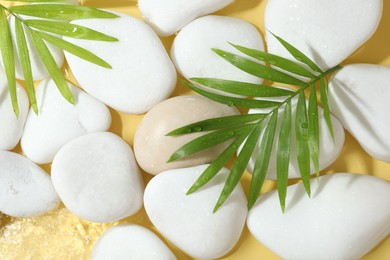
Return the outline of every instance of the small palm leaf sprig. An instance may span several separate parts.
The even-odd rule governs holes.
[[[239,182],[258,143],[259,147],[252,176],[248,202],[248,209],[252,208],[258,197],[265,179],[275,138],[278,140],[276,149],[277,169],[277,187],[281,208],[284,213],[288,181],[289,164],[292,138],[296,139],[296,154],[302,181],[308,195],[310,196],[310,162],[312,161],[318,177],[319,173],[319,161],[320,141],[317,93],[316,84],[319,84],[320,98],[323,108],[324,117],[332,137],[334,136],[327,96],[327,77],[342,67],[337,66],[325,71],[321,70],[316,64],[296,48],[278,36],[273,35],[298,62],[294,62],[279,56],[237,45],[230,44],[236,49],[248,56],[272,66],[264,65],[247,58],[218,49],[211,49],[218,55],[238,68],[250,74],[270,81],[297,86],[299,90],[295,91],[255,84],[212,78],[191,78],[190,80],[208,88],[232,94],[256,98],[234,97],[228,95],[216,94],[184,81],[182,83],[192,90],[214,101],[231,106],[246,108],[269,109],[266,113],[247,114],[210,119],[194,123],[177,129],[166,135],[173,136],[197,132],[212,131],[191,141],[180,148],[172,155],[169,161],[174,161],[231,140],[230,144],[209,166],[201,175],[189,190],[187,194],[191,194],[199,189],[212,179],[234,156],[241,145],[241,149],[234,162],[219,198],[214,209],[214,213],[223,205]],[[295,136],[292,136],[293,120],[292,98],[298,98],[295,114]],[[279,111],[283,113],[278,137],[276,133]],[[306,102],[305,93],[306,89],[310,90],[309,102]],[[277,67],[283,70],[278,70],[272,67]],[[307,82],[301,79],[308,78]]]
[[[72,94],[60,69],[57,65],[48,47],[47,43],[53,44],[59,48],[94,64],[107,68],[112,68],[109,64],[94,54],[87,50],[69,42],[63,39],[62,36],[88,40],[114,42],[118,39],[85,27],[69,23],[68,20],[74,20],[98,18],[102,19],[117,18],[118,16],[114,14],[100,10],[88,7],[61,3],[67,1],[61,0],[5,0],[12,2],[19,2],[40,3],[38,4],[25,5],[6,7],[0,3],[0,50],[7,78],[11,100],[14,112],[18,117],[19,111],[16,90],[15,56],[19,55],[22,69],[31,106],[36,113],[38,113],[29,50],[27,42],[30,39],[46,69],[56,84],[63,97],[69,102],[74,104],[74,99]],[[16,44],[13,41],[9,21],[7,18],[7,13],[15,18],[14,20]]]

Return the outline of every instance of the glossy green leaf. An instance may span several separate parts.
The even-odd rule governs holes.
[[[238,98],[225,96],[208,92],[186,82],[182,82],[182,84],[201,95],[206,97],[219,103],[225,104],[229,106],[243,107],[250,108],[268,108],[277,106],[281,104],[280,102],[263,100],[254,100],[243,98]]]
[[[253,124],[247,124],[249,125],[231,127],[226,129],[224,129],[203,135],[189,142],[181,147],[176,151],[172,155],[168,161],[168,162],[172,162],[191,155],[222,143],[227,141],[244,132],[249,128],[253,127]]]
[[[305,97],[303,91],[299,95],[296,111],[296,120],[295,124],[296,130],[296,138],[297,158],[302,180],[307,193],[310,197],[311,192],[310,191],[310,160],[309,137],[309,121],[308,123],[306,104]]]
[[[216,49],[212,49],[214,52],[223,58],[236,67],[252,75],[268,80],[276,82],[294,85],[303,86],[307,83],[301,80],[280,71],[266,66],[261,64],[237,55],[222,50]]]
[[[283,213],[285,210],[285,204],[287,192],[288,182],[288,177],[290,157],[291,143],[292,121],[292,114],[291,101],[289,100],[286,104],[281,125],[279,134],[277,150],[276,155],[277,159],[276,162],[277,170],[277,187],[279,198],[280,204]]]
[[[241,178],[244,172],[253,152],[261,133],[262,126],[262,122],[258,122],[255,126],[249,135],[242,148],[235,162],[234,163],[226,181],[223,189],[221,193],[215,206],[214,211],[215,212],[222,206],[234,190]]]
[[[292,45],[286,41],[272,33],[271,33],[284,47],[293,57],[299,61],[304,63],[310,67],[313,70],[320,73],[324,73],[323,72],[313,61],[300,51]]]
[[[327,89],[326,79],[322,77],[320,79],[320,99],[323,107],[323,111],[324,117],[333,140],[334,140],[334,133],[333,126],[331,118],[330,110],[328,101],[327,92],[326,87]]]
[[[71,5],[65,4],[39,4],[35,5],[28,5],[14,6],[10,8],[11,12],[18,14],[55,20],[77,20],[82,19],[113,18],[117,18],[118,16],[112,13],[105,11],[97,9],[84,6]]]
[[[224,167],[233,156],[238,149],[241,144],[243,143],[247,136],[247,135],[250,131],[250,128],[247,132],[243,132],[240,136],[238,136],[236,140],[231,144],[212,162],[201,175],[191,187],[188,191],[187,195],[191,194],[198,190],[206,184],[213,178],[214,178],[219,171]]]
[[[232,44],[231,44],[233,47],[245,54],[256,59],[267,63],[273,66],[275,66],[294,74],[309,78],[314,78],[315,76],[314,74],[302,66],[288,59],[272,54],[257,50],[248,48],[243,46]]]
[[[238,115],[222,117],[204,120],[196,123],[190,124],[180,128],[174,130],[168,133],[167,136],[171,136],[187,134],[214,130],[221,129],[244,124],[260,120],[266,117],[266,114],[249,114],[245,115]]]
[[[100,58],[91,52],[83,48],[57,37],[41,32],[36,31],[35,34],[37,35],[46,41],[57,46],[58,47],[68,52],[85,60],[105,68],[111,69],[112,68],[110,64]]]
[[[251,209],[255,203],[259,195],[265,179],[267,172],[271,155],[274,139],[277,122],[278,114],[278,110],[274,110],[264,131],[259,148],[257,152],[256,159],[252,176],[249,194],[248,204],[248,208]]]
[[[308,109],[309,132],[309,143],[310,153],[312,160],[317,176],[318,178],[319,176],[319,164],[320,142],[319,124],[318,111],[318,107],[316,91],[314,84],[313,83],[310,87],[310,93]]]
[[[35,93],[34,83],[33,80],[31,64],[28,47],[23,26],[19,19],[15,19],[15,30],[17,46],[24,77],[26,85],[27,91],[31,105],[35,113],[38,114],[38,108]]]
[[[19,110],[17,96],[16,86],[15,65],[14,50],[11,33],[6,14],[5,10],[0,6],[0,49],[2,57],[4,67],[6,74],[13,109],[17,117],[19,116]]]
[[[211,78],[191,78],[190,80],[210,88],[220,90],[229,93],[247,96],[258,97],[277,97],[290,96],[295,93],[294,91],[273,87],[256,84],[227,80]]]
[[[60,69],[57,65],[47,46],[43,40],[38,33],[32,30],[29,30],[30,36],[33,42],[34,46],[35,46],[40,57],[46,68],[53,80],[56,84],[60,92],[65,99],[72,104],[75,104],[72,92],[71,92],[67,83]]]
[[[78,25],[66,22],[59,21],[39,20],[24,20],[25,24],[30,27],[38,29],[46,32],[53,33],[59,35],[73,38],[90,40],[99,41],[106,41],[113,42],[118,41],[118,39],[88,28]]]

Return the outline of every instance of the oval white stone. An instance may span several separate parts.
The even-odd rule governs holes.
[[[116,38],[119,42],[93,42],[85,40],[65,38],[69,41],[89,50],[110,64],[113,69],[107,69],[88,62],[66,52],[66,58],[73,73],[80,86],[87,92],[112,108],[127,113],[140,114],[148,111],[151,107],[170,96],[176,84],[176,71],[165,50],[160,40],[153,30],[144,23],[133,17],[124,14],[114,13],[121,17],[114,19],[90,19],[74,21],[72,23],[88,27]]]
[[[382,10],[383,0],[345,0],[341,1],[333,0],[269,0],[266,7],[264,17],[266,29],[290,43],[301,51],[323,69],[330,68],[337,65],[350,55],[366,41],[370,38],[377,28],[381,18]],[[266,39],[269,52],[294,60],[295,60],[277,40],[277,39],[267,32]]]
[[[34,80],[42,80],[50,75],[49,74],[46,69],[32,41],[28,35],[26,35],[27,46],[29,50],[29,55],[31,64],[32,74]],[[19,57],[17,45],[16,41],[15,24],[15,19],[13,16],[9,16],[8,20],[10,25],[10,29],[12,34],[13,39],[13,43],[15,47],[14,51],[18,55],[15,55],[15,59],[16,77],[19,79],[24,80],[24,76]],[[62,67],[64,60],[64,54],[63,50],[47,42],[46,44],[56,63],[58,67]],[[2,58],[0,54],[0,66],[4,71],[3,65]],[[39,18],[33,18],[25,16],[22,16],[22,18],[29,19],[41,19]]]
[[[222,169],[220,173],[200,190],[190,195],[186,195],[187,191],[205,169],[209,165],[202,165],[195,167],[171,170],[159,174],[150,181],[146,188],[144,196],[144,202],[146,211],[150,219],[156,228],[168,239],[185,252],[195,258],[206,259],[214,259],[223,256],[231,250],[238,240],[242,231],[247,212],[246,201],[245,195],[240,184],[238,185],[224,205],[214,214],[213,209],[226,180],[228,171],[227,169]]]
[[[52,179],[55,188],[66,207],[73,213],[82,218],[90,221],[103,223],[116,221],[129,216],[137,212],[142,206],[143,186],[141,176],[135,161],[133,153],[130,147],[123,139],[109,132],[101,132],[99,133],[92,133],[78,138],[70,142],[61,149],[55,156],[52,166]]]
[[[329,104],[332,112],[340,121],[343,125],[358,141],[367,153],[379,160],[390,162],[390,140],[389,136],[390,130],[390,119],[389,115],[390,107],[390,68],[378,65],[364,64],[354,64],[346,66],[335,74],[329,85]]]
[[[312,198],[308,198],[302,183],[290,186],[287,191],[286,210],[284,215],[281,211],[277,192],[273,191],[262,195],[248,214],[247,224],[250,231],[260,242],[284,259],[295,259],[299,260],[306,259],[331,260],[358,259],[367,253],[390,233],[390,205],[388,201],[390,194],[390,183],[372,176],[342,173],[320,177],[319,183],[316,179],[311,180]]]
[[[156,0],[139,0],[138,2],[139,8],[143,17],[150,26],[161,36],[168,36],[173,34],[178,31],[184,26],[196,18],[216,11],[221,9],[234,1],[235,0],[200,0],[189,2],[186,0],[170,0],[166,1]]]
[[[68,85],[74,97],[76,106],[70,103],[60,94],[55,83],[51,78],[42,82],[39,86],[36,92],[37,103],[39,112],[37,116],[31,108],[28,116],[21,142],[21,146],[24,153],[28,158],[37,163],[42,164],[50,163],[60,148],[70,141],[87,133],[105,131],[109,129],[111,122],[111,116],[107,107],[97,100],[70,83]]]
[[[105,231],[103,234],[95,244],[91,253],[90,257],[92,260],[123,259],[142,259],[165,260],[174,260],[176,258],[166,245],[151,231],[143,227],[136,225],[131,225],[120,225],[112,227]]]
[[[339,121],[335,117],[331,115],[331,119],[334,133],[334,141],[326,123],[326,121],[323,115],[323,110],[320,106],[318,109],[319,121],[320,143],[319,170],[321,171],[333,163],[338,157],[342,151],[345,139],[344,129]],[[296,148],[295,115],[297,102],[297,98],[292,98],[292,111],[293,115],[292,119],[291,144],[289,167],[289,178],[299,178],[301,177],[297,159]],[[275,133],[275,137],[273,145],[273,150],[271,154],[268,170],[266,178],[276,180],[277,178],[277,170],[276,153],[281,122],[283,118],[284,109],[284,108],[279,110],[277,129]],[[251,157],[247,167],[247,170],[252,173],[253,171],[260,144],[260,140]],[[248,114],[262,113],[266,111],[265,109],[250,109]],[[311,173],[314,174],[315,170],[314,166],[311,162]],[[262,132],[259,140],[263,137],[264,131]]]
[[[29,104],[28,97],[24,89],[18,84],[16,85],[16,89],[18,101],[19,113],[19,117],[16,117],[13,109],[9,92],[7,79],[5,74],[2,72],[0,72],[0,121],[1,119],[0,128],[0,150],[12,150],[16,146],[20,139],[22,135],[29,108]]]
[[[55,191],[51,181],[50,176],[39,167],[25,157],[15,153],[4,151],[0,151],[0,211],[10,216],[17,217],[31,217],[40,215],[48,211],[56,209],[60,202],[59,198]]]
[[[191,95],[189,96],[180,96],[172,98],[162,102],[155,106],[145,115],[137,129],[134,141],[134,150],[137,161],[142,169],[154,175],[166,170],[194,166],[210,162],[213,160],[227,147],[228,143],[221,144],[213,148],[193,155],[174,162],[166,163],[173,153],[182,146],[205,133],[199,133],[176,136],[166,136],[167,133],[185,125],[212,118],[235,115],[239,114],[236,108],[226,106],[207,99],[198,95]]]
[[[262,79],[253,76],[235,67],[212,51],[212,48],[220,49],[237,54],[243,55],[229,44],[228,42],[259,50],[263,50],[263,41],[261,35],[253,25],[243,20],[237,18],[218,16],[206,16],[197,19],[187,25],[179,32],[174,41],[171,50],[171,56],[174,63],[179,72],[187,79],[194,77],[208,77],[217,78],[255,83],[261,83]]]

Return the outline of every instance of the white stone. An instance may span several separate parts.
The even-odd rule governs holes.
[[[51,181],[50,176],[39,167],[25,157],[15,153],[4,151],[0,151],[0,211],[12,217],[31,217],[40,215],[48,211],[56,209],[60,202],[59,198],[55,191]]]
[[[71,212],[80,217],[89,221],[103,223],[116,221],[134,214],[142,207],[143,186],[143,182],[131,148],[123,139],[109,132],[101,132],[99,133],[92,133],[78,138],[70,142],[61,149],[56,155],[53,162],[51,174],[54,186],[60,197],[65,205]]]
[[[21,137],[23,132],[23,128],[26,120],[29,108],[29,104],[28,97],[24,89],[18,84],[16,85],[16,89],[18,101],[19,112],[19,116],[17,118],[13,109],[9,92],[7,79],[5,74],[2,72],[0,72],[0,121],[1,119],[0,128],[0,150],[12,150],[16,146],[19,141]]]
[[[109,129],[111,122],[111,116],[107,107],[97,100],[79,89],[70,83],[68,85],[74,97],[76,105],[69,103],[60,93],[55,83],[51,78],[42,82],[37,89],[36,93],[38,109],[38,116],[31,108],[28,116],[21,142],[21,146],[24,153],[31,160],[39,164],[44,164],[52,162],[53,158],[60,148],[70,141],[87,133],[105,131]]]
[[[372,176],[343,173],[320,177],[319,182],[315,179],[311,180],[312,198],[308,198],[302,183],[290,186],[287,191],[286,210],[284,215],[281,211],[277,192],[273,191],[262,195],[256,204],[249,212],[247,222],[248,228],[258,241],[284,259],[295,259],[300,260],[305,259],[330,260],[359,259],[373,248],[390,233],[390,205],[388,201],[390,194],[390,183]]]
[[[176,84],[176,71],[159,38],[151,28],[136,18],[124,14],[114,13],[121,17],[114,19],[90,19],[74,21],[72,23],[88,27],[116,38],[119,42],[103,42],[66,38],[65,39],[92,52],[110,64],[113,69],[107,69],[88,62],[66,52],[65,56],[74,75],[80,86],[87,92],[109,106],[120,111],[133,114],[141,114],[146,112],[154,105],[169,97]]]
[[[105,260],[110,259],[114,260],[127,259],[142,259],[165,260],[175,260],[176,258],[166,245],[152,232],[142,226],[126,224],[128,225],[120,225],[112,227],[105,231],[103,234],[95,244],[90,256],[91,260]]]
[[[27,45],[29,52],[30,59],[33,79],[36,80],[42,80],[50,75],[49,74],[46,69],[31,39],[26,34]],[[16,41],[15,24],[15,19],[13,16],[9,16],[8,20],[9,22],[12,35],[13,39],[14,47],[16,55],[15,54],[15,59],[16,77],[19,79],[24,80],[24,76],[19,57],[17,45]],[[64,60],[64,54],[63,50],[47,42],[46,44],[56,63],[58,67],[62,67]],[[0,56],[0,66],[4,71],[3,63],[1,55]],[[25,16],[22,16],[22,18],[27,19],[41,19],[39,18],[33,18]]]
[[[339,156],[343,148],[345,137],[344,130],[340,122],[335,117],[331,115],[331,119],[334,133],[334,141],[326,123],[326,121],[323,115],[323,109],[319,106],[318,111],[319,118],[320,146],[319,167],[320,171],[331,165]],[[292,98],[292,111],[293,115],[292,119],[291,146],[289,166],[289,178],[300,178],[300,172],[297,160],[296,147],[295,115],[297,102],[297,98]],[[271,155],[266,179],[276,180],[277,176],[277,170],[276,153],[280,128],[283,117],[284,109],[279,109],[278,123],[273,146],[273,150]],[[247,169],[249,172],[253,172],[254,167],[259,148],[260,140],[255,148],[254,152],[249,161]],[[266,109],[250,109],[248,114],[262,113],[266,111]],[[311,173],[314,174],[315,170],[313,163],[311,163]],[[260,138],[261,141],[264,132],[262,132]]]
[[[325,69],[338,65],[370,38],[375,31],[381,19],[383,0],[345,0],[341,1],[335,0],[268,0],[264,17],[266,29],[290,43],[301,51],[315,62],[320,68]],[[269,52],[288,58],[295,60],[276,39],[271,34],[267,32],[266,39]]]
[[[144,198],[144,205],[149,218],[162,235],[168,239],[182,250],[194,258],[205,259],[213,259],[221,257],[229,252],[237,242],[241,234],[247,213],[246,200],[243,190],[240,184],[238,185],[224,205],[215,213],[212,213],[216,202],[221,192],[227,177],[228,170],[224,169],[211,181],[200,190],[190,195],[186,195],[187,191],[205,169],[208,165],[195,166],[196,167],[171,170],[161,173],[152,179],[146,187]]]
[[[162,102],[155,106],[145,115],[137,129],[134,140],[134,150],[137,161],[143,170],[154,175],[166,170],[194,166],[211,162],[225,149],[229,143],[225,143],[174,162],[167,162],[172,154],[181,147],[192,140],[204,134],[205,133],[197,133],[178,136],[165,136],[170,132],[178,128],[189,124],[208,119],[227,116],[238,115],[239,113],[236,108],[214,102],[199,95],[191,95],[187,96],[180,96],[172,98]]]
[[[186,0],[169,0],[165,1],[157,0],[139,0],[138,2],[139,8],[143,17],[150,26],[161,36],[169,36],[180,30],[185,25],[198,17],[215,12],[223,8],[233,2],[235,0],[199,0],[190,2]]]
[[[332,113],[339,119],[342,124],[358,141],[367,153],[379,160],[390,162],[390,140],[389,136],[390,130],[390,118],[388,113],[390,110],[390,68],[378,65],[364,64],[355,64],[346,66],[335,74],[329,85],[329,103]]]
[[[171,50],[171,56],[174,63],[179,72],[186,78],[197,77],[207,77],[241,81],[260,84],[262,80],[243,71],[235,67],[215,53],[210,49],[216,48],[240,55],[245,56],[229,44],[228,42],[254,49],[263,50],[263,42],[262,37],[255,26],[243,20],[237,18],[218,16],[206,16],[197,19],[187,25],[179,32],[174,41]]]

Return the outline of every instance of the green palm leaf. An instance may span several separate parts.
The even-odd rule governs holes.
[[[318,113],[318,107],[316,91],[314,84],[310,86],[310,94],[308,110],[309,132],[309,143],[310,153],[312,160],[317,176],[318,178],[319,176],[319,168],[320,168],[319,164],[320,142],[319,124]]]
[[[334,139],[334,132],[332,123],[328,101],[326,86],[327,86],[325,77],[324,79],[322,76],[320,79],[320,91],[321,101],[323,108],[324,117],[326,121],[327,125],[333,139]]]

